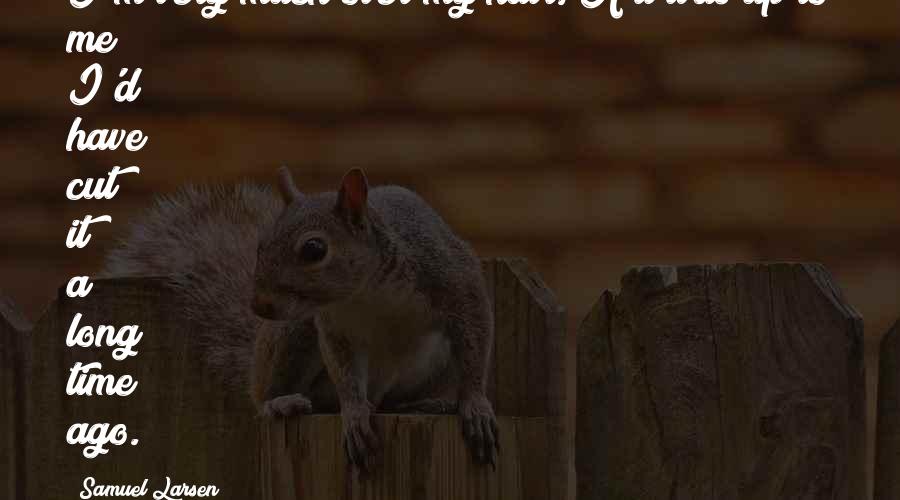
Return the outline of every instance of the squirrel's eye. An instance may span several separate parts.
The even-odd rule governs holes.
[[[304,242],[300,250],[300,257],[305,261],[311,263],[321,261],[327,255],[328,247],[324,240],[320,238],[312,238]]]

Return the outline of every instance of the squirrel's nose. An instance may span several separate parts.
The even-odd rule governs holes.
[[[274,299],[271,295],[263,292],[257,292],[254,297],[252,305],[252,308],[255,314],[265,319],[273,320],[277,319],[277,311]]]

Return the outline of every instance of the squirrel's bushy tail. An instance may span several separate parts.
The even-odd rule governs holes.
[[[197,341],[204,350],[208,368],[222,379],[223,384],[230,388],[247,388],[255,334],[261,322],[251,310],[254,274],[259,235],[275,222],[283,207],[282,201],[267,187],[249,184],[240,184],[233,186],[188,186],[171,195],[158,198],[151,209],[132,223],[126,236],[107,256],[103,277],[165,277],[173,292],[180,296],[187,317],[203,327]]]

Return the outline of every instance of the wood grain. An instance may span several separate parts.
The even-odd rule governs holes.
[[[495,324],[495,342],[489,392],[498,414],[517,416],[562,416],[566,412],[565,377],[565,311],[540,277],[523,259],[494,259],[485,261],[484,268],[494,306]]]
[[[876,458],[874,496],[875,500],[891,500],[900,498],[900,321],[882,340],[880,354],[878,397],[878,409],[876,433]]]
[[[458,420],[455,416],[393,415],[380,414],[374,417],[374,424],[384,445],[372,470],[363,475],[349,467],[341,445],[341,419],[339,415],[314,415],[296,419],[275,420],[262,424],[260,454],[261,500],[286,499],[321,500],[486,500],[548,499],[548,483],[553,477],[554,464],[546,451],[555,428],[546,417],[500,417],[499,422],[502,452],[495,470],[474,462],[462,438]]]
[[[571,462],[570,432],[567,421],[566,366],[566,314],[553,293],[524,259],[493,259],[485,261],[486,274],[489,285],[493,284],[491,293],[495,314],[495,343],[489,392],[498,415],[521,417],[544,417],[549,431],[545,452],[551,468],[539,473],[546,478],[546,489],[531,489],[524,494],[537,494],[534,498],[569,499],[569,473]]]
[[[256,490],[256,459],[257,425],[247,394],[225,393],[202,368],[199,349],[190,340],[199,327],[171,314],[179,309],[159,280],[98,280],[88,298],[70,299],[62,294],[36,325],[32,337],[33,362],[28,373],[30,383],[28,449],[29,477],[27,498],[69,498],[81,491],[84,478],[91,475],[101,484],[139,483],[145,478],[151,479],[151,487],[161,487],[168,475],[176,482],[215,484],[224,491],[220,498],[254,498]],[[68,348],[64,338],[74,314],[83,313],[82,325],[139,325],[145,336],[138,345],[139,355],[120,362],[112,360],[109,348]],[[70,397],[64,392],[69,370],[78,361],[103,363],[103,373],[131,374],[140,384],[131,397],[106,396]],[[130,438],[139,438],[138,446],[113,447],[109,453],[90,460],[81,456],[81,447],[67,444],[65,435],[71,423],[126,423]]]
[[[579,499],[707,499],[744,500],[801,499],[857,500],[865,496],[864,452],[865,400],[862,323],[857,313],[849,307],[823,267],[804,264],[650,267],[633,269],[624,276],[620,294],[604,293],[580,328],[578,343],[578,403],[576,451]]]

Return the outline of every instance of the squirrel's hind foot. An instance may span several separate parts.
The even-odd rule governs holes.
[[[485,396],[481,395],[475,397],[465,398],[459,402],[459,413],[463,429],[463,433],[469,447],[476,461],[483,464],[489,464],[496,470],[496,457],[500,454],[499,430],[492,406]]]
[[[274,398],[265,402],[261,411],[261,416],[268,418],[281,418],[310,413],[312,412],[312,405],[310,400],[301,394],[295,393]]]

